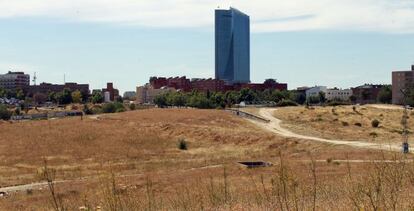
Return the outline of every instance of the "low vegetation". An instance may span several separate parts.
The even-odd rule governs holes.
[[[375,132],[377,135],[375,141],[386,144],[390,143],[399,143],[401,140],[401,119],[403,114],[403,110],[397,107],[389,108],[380,108],[368,105],[366,106],[356,106],[314,107],[314,109],[307,109],[303,107],[292,107],[279,109],[275,112],[275,116],[282,120],[282,125],[291,130],[300,134],[311,135],[324,138],[357,141],[372,140],[370,133]],[[414,121],[408,121],[408,127],[414,129]],[[413,131],[410,129],[409,134]]]
[[[9,120],[12,114],[8,109],[7,106],[0,104],[0,120]]]

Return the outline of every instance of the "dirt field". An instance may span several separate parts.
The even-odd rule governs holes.
[[[308,207],[311,203],[309,191],[312,187],[311,160],[315,161],[319,198],[315,206],[336,208],[338,201],[336,196],[326,196],[328,192],[332,194],[341,194],[329,189],[343,183],[349,171],[359,175],[368,169],[363,160],[389,159],[391,154],[370,150],[339,146],[281,137],[266,131],[245,120],[224,111],[214,110],[168,109],[151,109],[115,114],[80,118],[19,122],[0,122],[0,186],[4,187],[45,181],[45,164],[57,174],[54,178],[59,204],[73,211],[83,206],[94,209],[98,206],[110,210],[118,210],[122,208],[154,210],[182,210],[219,209],[230,210],[269,209],[277,207],[276,199],[282,199],[275,191],[279,185],[273,181],[285,181],[284,173],[279,171],[286,167],[291,172],[287,177],[286,183],[293,192],[286,193],[284,206],[297,206],[294,202],[300,195],[303,200],[301,206]],[[55,203],[47,186],[33,186],[0,198],[0,210],[36,210],[53,209]],[[273,167],[254,169],[247,169],[236,162],[248,160],[273,162]],[[298,109],[306,114],[305,108],[287,108],[286,117],[293,116]],[[185,139],[188,143],[188,150],[179,150],[177,144],[180,139]],[[343,210],[349,209],[350,199],[345,198],[339,202],[344,203]],[[344,108],[337,113],[348,112],[349,108]],[[349,159],[357,161],[348,163],[343,161]],[[382,121],[389,115],[384,112]],[[285,162],[281,162],[280,152]],[[297,190],[303,192],[292,195]]]
[[[392,107],[357,106],[355,112],[352,106],[342,106],[330,107],[326,107],[317,107],[310,109],[303,107],[298,107],[282,108],[273,113],[276,117],[282,120],[282,126],[299,134],[310,135],[323,138],[336,139],[355,141],[363,141],[387,144],[391,143],[398,144],[402,142],[401,132],[402,132],[401,120],[403,113],[403,109],[391,109]],[[370,123],[375,119],[380,122],[379,128],[374,128]],[[409,121],[409,128],[414,128],[414,121]],[[409,110],[409,116],[413,117],[414,113]],[[411,145],[414,143],[410,141]]]

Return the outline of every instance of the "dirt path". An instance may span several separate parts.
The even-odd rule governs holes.
[[[250,121],[259,126],[265,129],[275,133],[282,136],[287,137],[309,140],[327,143],[337,145],[345,145],[360,148],[376,149],[379,150],[394,151],[401,152],[401,146],[396,144],[391,144],[389,145],[372,143],[359,141],[348,141],[331,139],[327,139],[310,136],[303,135],[297,134],[291,131],[281,127],[281,120],[273,116],[273,113],[278,109],[261,108],[259,112],[260,116],[271,121],[266,123],[250,120]]]
[[[0,188],[0,192],[4,192],[8,193],[25,191],[30,190],[41,190],[48,187],[48,183],[46,182],[39,182],[35,183],[20,185],[5,187]],[[57,180],[53,182],[56,184],[62,183],[77,182],[84,182],[90,180],[95,180],[99,178],[98,176],[92,176],[88,177],[85,177],[80,179],[64,180]],[[186,169],[180,170],[180,172],[185,172],[197,170],[201,170],[215,168],[219,168],[223,166],[222,164],[218,164],[216,165],[211,165],[205,166]],[[142,173],[138,173],[136,174],[130,174],[118,175],[115,177],[119,178],[134,177],[143,176],[146,174]],[[166,175],[174,173],[177,173],[177,171],[173,171],[175,172],[170,172],[166,173]]]

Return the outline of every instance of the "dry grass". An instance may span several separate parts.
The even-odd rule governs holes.
[[[382,143],[386,144],[391,143],[401,143],[402,140],[401,135],[402,127],[400,123],[402,115],[402,109],[395,109],[377,108],[366,106],[357,106],[355,112],[352,106],[340,106],[332,107],[328,106],[326,107],[316,107],[312,109],[307,109],[303,107],[280,108],[275,112],[275,116],[283,121],[282,125],[287,128],[298,133],[303,134],[332,139],[351,140],[368,141]],[[378,128],[372,127],[371,122],[376,119],[381,122]],[[409,121],[409,128],[414,128],[414,121]]]
[[[355,149],[343,146],[333,146],[293,139],[279,137],[261,130],[249,122],[222,111],[212,110],[168,109],[152,109],[115,114],[104,115],[97,119],[79,117],[55,120],[30,121],[15,123],[0,122],[0,186],[7,186],[45,180],[44,159],[54,172],[53,180],[68,180],[55,185],[56,198],[62,201],[62,206],[70,210],[75,210],[82,206],[95,208],[99,205],[107,210],[129,210],[133,209],[156,210],[207,210],[214,209],[233,210],[305,208],[313,207],[315,189],[318,196],[315,201],[315,208],[335,209],[338,203],[342,203],[344,208],[354,208],[348,199],[337,200],[346,193],[337,190],[340,186],[348,176],[348,167],[345,163],[324,162],[329,159],[374,159],[381,158],[382,154],[374,151]],[[27,193],[14,193],[0,201],[0,210],[41,210],[54,207],[48,190],[42,189]],[[275,166],[262,169],[246,169],[235,163],[241,160],[263,160],[273,162]],[[366,172],[368,164],[360,163],[351,163],[353,175],[358,178]],[[179,139],[185,139],[188,144],[188,150],[184,151],[178,149],[177,144]],[[283,152],[283,162],[281,162],[279,152]],[[309,162],[312,158],[323,162]],[[314,183],[315,174],[318,182]]]

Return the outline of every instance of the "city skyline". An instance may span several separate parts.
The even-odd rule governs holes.
[[[214,78],[214,10],[218,5],[216,1],[208,1],[198,4],[192,1],[178,2],[170,13],[165,12],[173,1],[128,3],[121,0],[116,7],[109,7],[101,2],[91,0],[86,3],[63,1],[59,4],[48,1],[35,1],[1,2],[0,7],[4,12],[0,16],[1,37],[0,42],[0,72],[15,71],[23,71],[32,75],[37,72],[39,82],[62,83],[64,73],[68,82],[89,83],[93,89],[104,87],[106,82],[114,81],[114,86],[123,91],[134,90],[135,86],[144,84],[150,76],[186,76],[190,78]],[[346,4],[338,1],[329,4],[325,1],[316,1],[311,5],[305,1],[297,1],[299,6],[286,2],[263,1],[261,5],[234,0],[231,5],[249,14],[252,20],[251,51],[251,82],[260,82],[267,78],[275,78],[282,82],[289,82],[289,87],[322,85],[346,88],[364,83],[391,83],[391,70],[408,70],[414,59],[412,28],[409,23],[414,19],[413,4],[406,1],[384,1],[351,1]],[[104,10],[108,10],[106,18],[101,15]],[[142,12],[143,7],[150,12]]]

